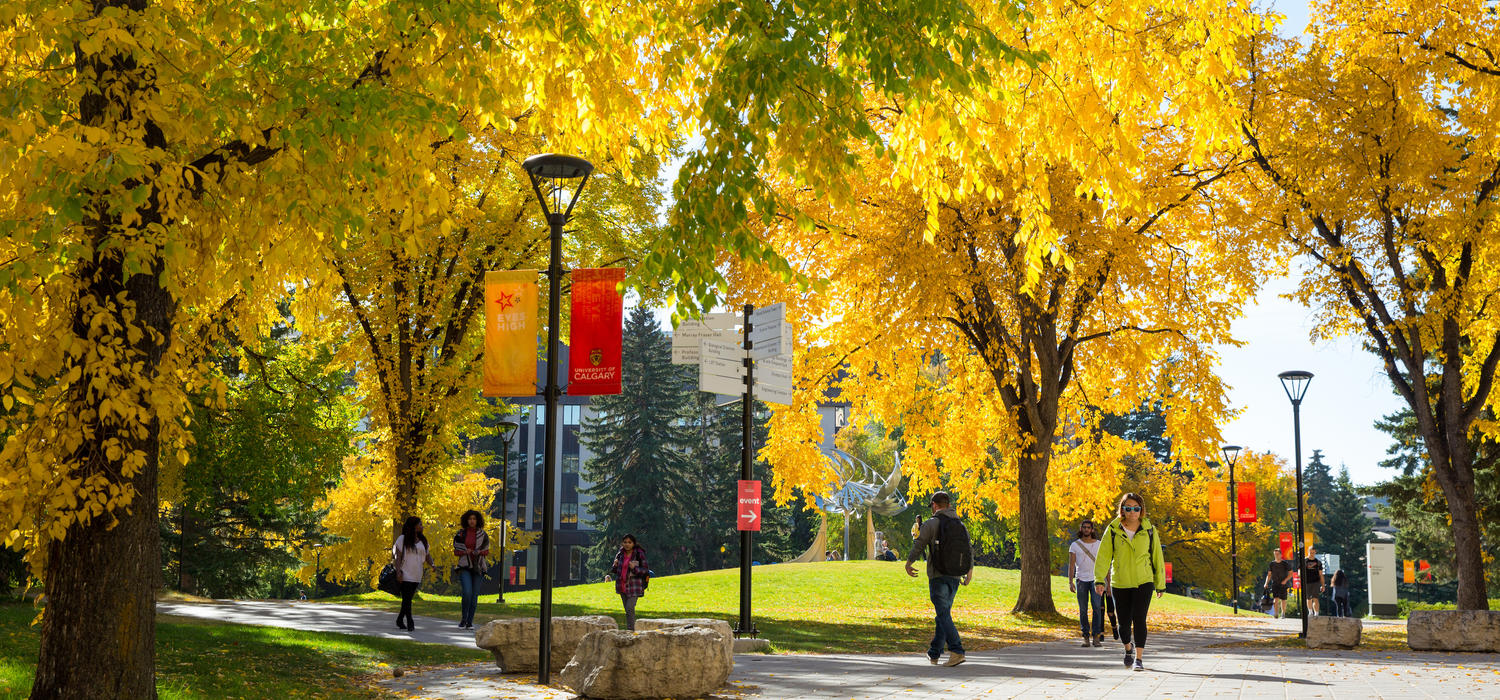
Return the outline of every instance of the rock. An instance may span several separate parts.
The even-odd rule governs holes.
[[[1319,649],[1323,648],[1346,649],[1355,648],[1360,642],[1362,630],[1362,622],[1356,618],[1317,616],[1309,618],[1306,644],[1308,648]]]
[[[1408,646],[1414,650],[1493,652],[1500,651],[1500,611],[1412,611],[1408,619]]]
[[[733,628],[726,622],[721,620],[705,618],[687,618],[683,619],[636,619],[636,631],[640,632],[663,629],[682,628],[702,628],[712,630],[720,634],[724,641],[724,650],[725,660],[732,673],[734,665],[733,657],[736,639],[733,634]]]
[[[736,654],[749,653],[770,653],[770,640],[762,638],[741,638],[734,640],[734,651]]]
[[[626,700],[644,698],[695,698],[713,693],[723,686],[731,672],[722,634],[707,627],[671,627],[662,629],[635,632],[612,630],[591,633],[580,643],[572,661],[563,669],[559,681],[584,697],[606,700]]]
[[[497,665],[504,673],[535,672],[539,666],[539,641],[540,621],[534,618],[495,619],[475,631],[475,645],[493,653]],[[553,672],[562,669],[572,657],[580,641],[591,632],[616,629],[617,625],[612,617],[602,616],[561,616],[552,618],[549,666]]]

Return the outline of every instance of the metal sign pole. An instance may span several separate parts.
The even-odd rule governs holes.
[[[752,330],[751,316],[754,310],[754,305],[746,304],[744,308],[743,347],[746,352],[744,363],[746,369],[744,382],[745,388],[742,397],[742,435],[741,480],[753,480],[752,465],[753,409],[754,396],[753,389],[753,362],[748,355],[753,346],[750,337]],[[741,529],[740,614],[738,627],[735,632],[737,637],[758,635],[751,622],[751,585],[752,531]]]

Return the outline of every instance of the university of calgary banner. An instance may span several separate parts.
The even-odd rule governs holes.
[[[1227,484],[1223,482],[1208,482],[1207,487],[1209,499],[1208,508],[1209,522],[1224,523],[1229,521],[1229,511],[1227,495]]]
[[[1239,523],[1252,523],[1257,521],[1257,514],[1256,485],[1252,482],[1237,482],[1236,487],[1236,494],[1237,518]]]
[[[573,270],[571,277],[571,323],[567,395],[571,396],[621,394],[621,373],[623,298],[617,287],[624,279],[624,268],[585,268]]]
[[[1295,554],[1295,538],[1292,532],[1281,532],[1279,535],[1279,545],[1283,559],[1290,560],[1294,558]]]
[[[483,357],[483,395],[487,397],[530,397],[536,395],[537,329],[537,271],[533,270],[487,271],[485,278],[485,345]]]

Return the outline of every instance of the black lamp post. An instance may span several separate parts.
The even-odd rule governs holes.
[[[321,553],[322,543],[317,543],[312,545],[315,550],[315,568],[313,584],[313,598],[319,598],[320,583],[319,581],[321,570]]]
[[[1236,529],[1238,517],[1238,507],[1235,474],[1235,466],[1241,447],[1234,445],[1225,445],[1221,449],[1229,470],[1229,493],[1230,511],[1229,516],[1231,528],[1231,548],[1232,588],[1231,595],[1234,614],[1238,615],[1238,575]]]
[[[593,169],[591,163],[578,157],[556,154],[543,154],[529,157],[523,164],[541,205],[550,229],[550,261],[547,273],[549,286],[546,378],[545,389],[545,443],[541,562],[538,681],[543,684],[550,682],[550,655],[552,586],[555,566],[554,535],[557,448],[558,444],[558,404],[562,392],[558,380],[561,277],[565,273],[561,263],[563,229]],[[576,187],[570,187],[576,179]]]
[[[510,478],[508,463],[511,441],[519,427],[517,422],[503,419],[497,426],[502,443],[502,472],[500,494],[499,560],[502,566],[498,580],[498,590],[497,603],[503,604],[506,581],[511,563],[506,545],[506,539],[509,522],[509,514],[507,489]]]
[[[1305,577],[1305,555],[1304,534],[1302,472],[1300,437],[1300,406],[1313,374],[1305,371],[1286,371],[1278,375],[1285,391],[1293,406],[1294,424],[1294,443],[1296,487],[1296,568],[1299,579]],[[1300,637],[1306,637],[1308,624],[1308,614],[1306,596],[1307,582],[1303,581],[1299,593],[1301,625]]]

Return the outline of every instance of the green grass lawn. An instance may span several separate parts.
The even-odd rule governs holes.
[[[278,628],[224,624],[162,616],[158,620],[156,667],[160,697],[164,700],[326,698],[330,699],[391,698],[391,694],[371,687],[364,679],[391,666],[414,667],[480,661],[490,657],[481,650],[341,634],[302,632]],[[38,646],[38,628],[30,624],[38,611],[29,604],[0,604],[0,698],[26,698],[30,692]]]
[[[932,635],[933,618],[925,577],[908,578],[899,562],[853,561],[754,566],[754,621],[763,636],[771,639],[777,651],[822,652],[908,653],[925,648]],[[1011,615],[1019,583],[1019,571],[978,567],[973,584],[959,591],[953,613],[967,649],[982,650],[1019,643],[1072,637],[1076,633],[1076,596],[1068,591],[1066,578],[1053,577],[1053,597],[1061,615],[1041,617]],[[709,617],[738,622],[738,568],[654,578],[636,610],[640,617]],[[553,589],[554,615],[609,614],[623,624],[623,612],[611,582]],[[1168,594],[1152,603],[1153,627],[1161,629],[1219,624],[1206,618],[1231,615],[1229,607]],[[509,593],[504,607],[496,603],[493,595],[482,596],[476,623],[495,618],[537,616],[539,593]],[[459,618],[458,597],[427,595],[414,603],[415,614],[452,619]],[[400,601],[379,592],[329,600],[396,611]]]

